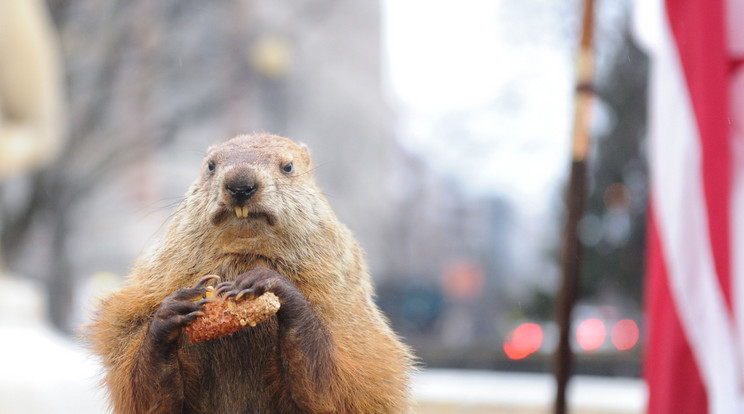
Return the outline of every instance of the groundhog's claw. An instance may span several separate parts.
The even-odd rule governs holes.
[[[230,291],[226,291],[222,294],[222,298],[225,300],[234,299],[237,295],[240,292],[237,290],[228,290]]]
[[[218,284],[215,291],[215,295],[217,296],[221,296],[227,292],[232,291],[234,286],[234,282],[223,282],[219,284]]]
[[[235,296],[235,300],[238,301],[242,300],[246,295],[249,297],[254,296],[255,290],[256,289],[250,288],[241,291]]]
[[[198,317],[204,315],[204,312],[200,311],[196,311],[183,315],[181,315],[177,317],[177,324],[182,327],[183,327],[191,323]]]
[[[221,296],[225,300],[232,299],[238,302],[246,298],[250,298],[255,297],[255,289],[251,288],[241,290],[237,289],[228,290],[224,289],[222,291],[218,291],[216,295]]]
[[[213,302],[216,300],[213,298],[204,298],[206,299],[202,299],[196,302],[196,304],[200,310],[204,304]]]
[[[236,301],[241,301],[247,294],[249,298],[253,296],[254,289],[250,288],[249,289],[239,290],[240,289],[224,290],[221,292],[224,300],[232,299]]]
[[[196,285],[197,288],[202,288],[208,285],[213,281],[215,281],[215,282],[220,280],[220,276],[216,275],[208,275],[201,278]]]

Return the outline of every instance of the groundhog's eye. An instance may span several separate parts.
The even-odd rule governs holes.
[[[216,165],[214,161],[210,161],[208,164],[208,171],[210,172],[214,172],[216,168]]]
[[[288,163],[282,167],[282,171],[286,174],[289,174],[294,172],[294,167],[293,162],[290,162]]]

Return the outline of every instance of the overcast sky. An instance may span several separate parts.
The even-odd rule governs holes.
[[[494,193],[505,195],[531,214],[543,214],[546,208],[555,208],[555,198],[567,173],[573,112],[574,63],[581,1],[557,2],[546,0],[453,0],[435,1],[413,0],[401,1],[385,0],[383,4],[384,68],[390,101],[399,114],[398,136],[411,151],[422,152],[435,169],[459,178],[464,187],[475,194]],[[608,12],[600,8],[600,16],[610,14],[604,20],[616,25],[618,15],[625,2],[619,2]]]

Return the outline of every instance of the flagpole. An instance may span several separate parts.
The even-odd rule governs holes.
[[[560,331],[559,341],[555,356],[555,371],[556,385],[555,414],[566,414],[566,388],[572,369],[573,355],[570,347],[571,313],[578,292],[581,257],[581,248],[578,236],[578,223],[583,214],[586,188],[586,162],[590,145],[589,126],[592,97],[593,63],[593,49],[592,51],[594,0],[585,0],[583,11],[580,46],[577,61],[577,81],[575,93],[574,121],[572,143],[572,159],[567,200],[568,213],[564,235],[562,258],[563,277],[556,308],[556,318]]]

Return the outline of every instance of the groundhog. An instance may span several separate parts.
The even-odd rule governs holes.
[[[240,136],[208,149],[198,178],[189,188],[164,237],[137,261],[124,287],[98,303],[88,334],[92,350],[101,358],[105,371],[104,380],[114,413],[397,413],[409,410],[409,375],[412,368],[412,354],[396,335],[373,300],[373,289],[362,251],[349,230],[336,217],[315,182],[308,147],[278,136],[258,134]],[[254,327],[210,341],[191,344],[181,330],[200,315],[204,301],[192,301],[205,293],[206,283],[212,274],[222,277],[216,293],[239,300],[273,291],[281,304],[277,314]]]

